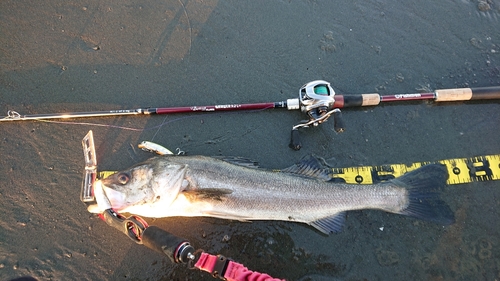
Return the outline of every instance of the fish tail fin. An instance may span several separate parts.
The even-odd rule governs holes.
[[[439,194],[445,185],[448,178],[448,174],[446,166],[441,164],[430,164],[413,171],[391,181],[408,189],[409,205],[398,213],[437,223],[443,225],[449,225],[455,223],[454,214],[448,205],[439,198]]]

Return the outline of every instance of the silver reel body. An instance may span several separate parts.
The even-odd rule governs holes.
[[[302,86],[299,91],[299,104],[301,111],[305,113],[309,118],[309,120],[304,120],[292,127],[292,138],[289,146],[295,150],[299,150],[302,146],[299,139],[298,129],[303,127],[306,128],[310,126],[317,126],[322,123],[327,121],[329,117],[333,115],[335,120],[334,128],[338,132],[344,132],[343,123],[341,120],[341,114],[340,109],[334,108],[335,100],[335,92],[328,81],[320,80],[315,80]]]

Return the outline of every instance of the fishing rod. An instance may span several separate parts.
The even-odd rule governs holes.
[[[259,110],[275,108],[286,108],[290,110],[300,110],[308,116],[308,120],[303,121],[292,127],[290,147],[295,150],[299,150],[302,146],[299,138],[298,129],[316,126],[325,122],[333,115],[334,121],[334,128],[337,133],[345,130],[340,109],[356,107],[375,106],[381,103],[422,100],[431,100],[435,102],[443,102],[500,99],[500,86],[473,88],[440,89],[433,92],[389,95],[380,95],[376,93],[371,93],[355,95],[336,95],[329,82],[322,80],[316,80],[303,85],[300,89],[298,98],[277,102],[196,106],[127,109],[103,111],[63,113],[43,114],[22,115],[15,111],[9,110],[8,115],[0,118],[0,122],[33,120],[64,119],[87,117],[94,117],[140,115],[170,114],[196,112],[207,112],[253,110]]]

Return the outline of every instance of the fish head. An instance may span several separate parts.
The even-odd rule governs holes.
[[[95,182],[94,191],[99,208],[88,211],[95,212],[101,212],[108,208],[112,208],[118,212],[141,213],[140,210],[152,210],[160,205],[166,208],[174,201],[185,186],[185,177],[187,168],[186,164],[177,163],[174,161],[165,161],[165,157],[157,157],[132,167],[126,170],[115,173],[101,180]]]

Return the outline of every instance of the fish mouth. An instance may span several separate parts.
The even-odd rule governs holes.
[[[125,207],[123,203],[125,202],[126,196],[122,193],[111,188],[106,186],[103,180],[96,180],[92,187],[92,192],[94,197],[94,201],[89,203],[87,208],[89,212],[94,213],[101,213],[108,209],[120,210]]]
[[[106,186],[103,180],[98,179],[97,162],[94,143],[93,132],[90,130],[82,140],[85,163],[84,178],[82,185],[80,196],[81,201],[86,204],[89,212],[94,213],[101,213],[113,207],[123,207],[122,204],[118,204],[119,200],[123,198],[124,195]]]
[[[103,185],[101,180],[96,180],[92,185],[92,192],[93,198],[94,198],[92,202],[86,202],[88,206],[87,208],[89,212],[94,213],[101,213],[107,209],[113,208],[112,207],[112,205],[106,194],[106,192]],[[110,188],[105,187],[108,189]]]
[[[118,210],[122,209],[124,206],[123,202],[124,203],[126,198],[125,194],[107,186],[106,186],[104,181],[99,181],[95,183],[101,183],[98,185],[102,186],[102,189],[107,202],[106,201],[106,206],[108,206],[111,208]]]

